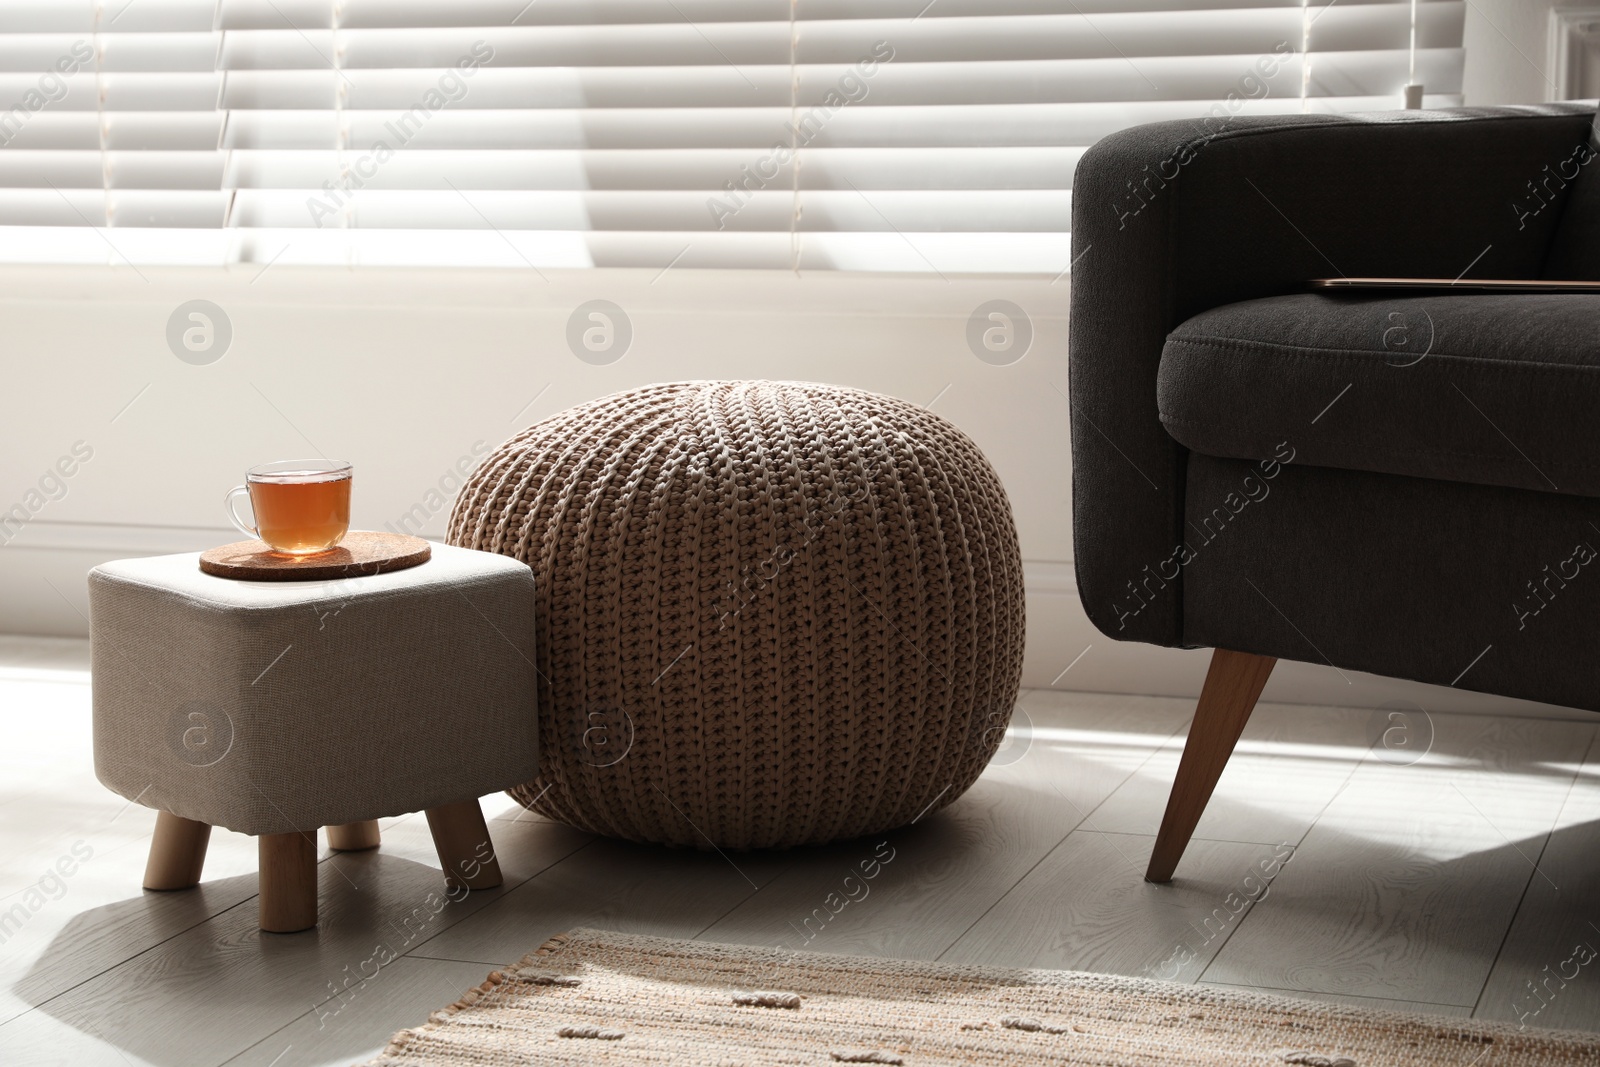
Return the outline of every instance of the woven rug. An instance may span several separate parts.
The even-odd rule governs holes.
[[[1084,1064],[1177,1067],[1378,1067],[1425,1064],[1431,1067],[1522,1067],[1600,1063],[1600,1035],[1523,1032],[1509,1025],[1377,1011],[1203,987],[1082,973],[1008,970],[825,955],[647,937],[583,929],[551,939],[515,966],[499,971],[417,1029],[400,1032],[372,1065],[680,1064],[756,1066],[852,1063],[923,1065]]]

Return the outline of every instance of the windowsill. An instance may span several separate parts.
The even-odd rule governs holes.
[[[266,266],[247,264],[224,267],[0,265],[0,306],[140,301],[171,303],[202,297],[227,305],[363,308],[569,308],[601,296],[630,309],[666,314],[884,316],[967,315],[976,303],[997,296],[1017,300],[1036,315],[1065,315],[1069,281],[1066,275],[815,272],[734,269],[634,268],[549,269]]]

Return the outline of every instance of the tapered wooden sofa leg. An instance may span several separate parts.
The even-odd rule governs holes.
[[[1171,879],[1243,729],[1275,665],[1276,658],[1222,649],[1215,649],[1146,874],[1147,882],[1166,882]]]

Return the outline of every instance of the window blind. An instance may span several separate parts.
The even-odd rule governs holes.
[[[1459,104],[1464,0],[383,0],[6,0],[0,7],[0,260],[15,262],[416,264],[533,267],[732,267],[960,272],[1058,272],[1067,268],[1072,170],[1084,149],[1103,135],[1140,122],[1237,114],[1397,108],[1412,76],[1426,87],[1425,107]]]

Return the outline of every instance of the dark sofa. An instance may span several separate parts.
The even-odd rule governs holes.
[[[1075,556],[1080,597],[1093,623],[1111,638],[1216,650],[1147,878],[1168,880],[1276,658],[1288,658],[1600,711],[1600,295],[1313,295],[1306,280],[1327,276],[1600,279],[1600,182],[1591,105],[1180,121],[1142,126],[1103,139],[1084,155],[1074,181],[1070,346]]]

